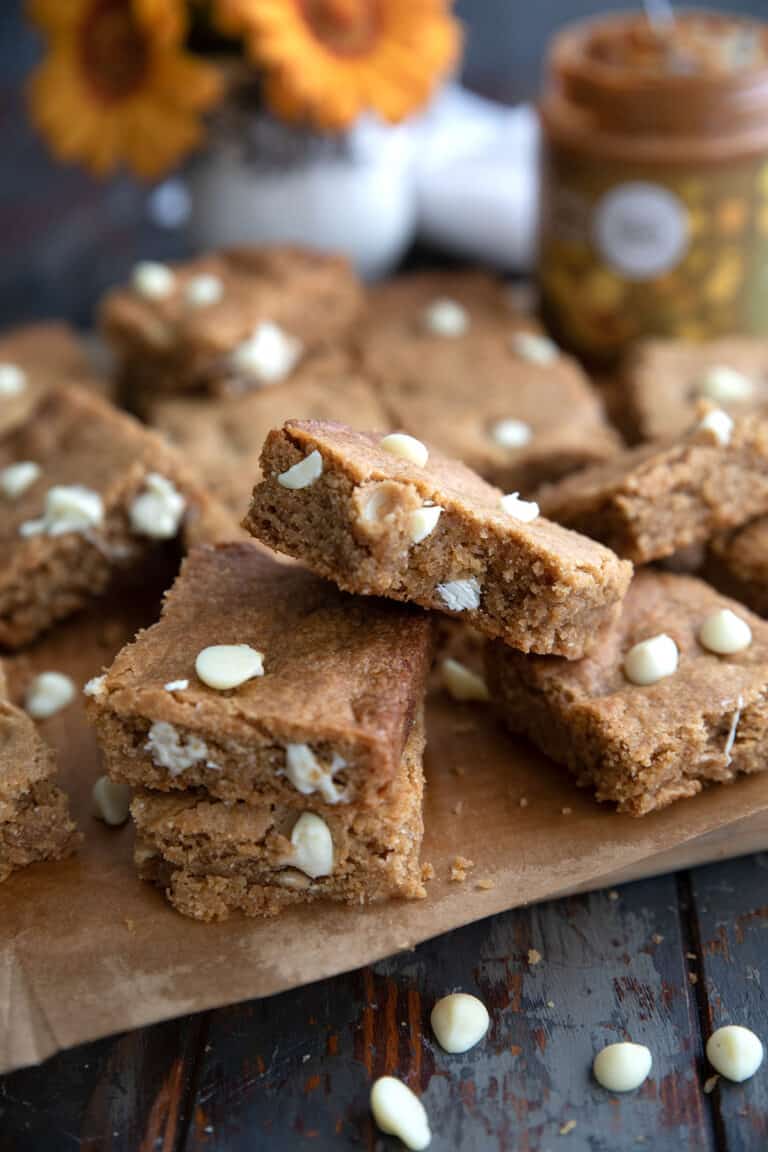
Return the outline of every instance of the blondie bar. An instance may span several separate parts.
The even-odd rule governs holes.
[[[137,832],[135,858],[140,876],[162,887],[171,903],[184,914],[206,921],[223,919],[237,909],[250,916],[273,915],[286,906],[326,898],[357,904],[375,902],[394,897],[423,898],[419,857],[423,831],[422,808],[423,783],[422,758],[424,744],[423,719],[419,712],[406,742],[389,797],[370,808],[348,804],[312,810],[287,802],[261,805],[213,800],[199,791],[176,795],[142,792],[133,801],[132,812]]]
[[[719,534],[709,541],[702,567],[702,576],[722,592],[742,602],[761,616],[768,616],[768,516],[763,516],[731,531]]]
[[[522,656],[496,642],[487,649],[487,676],[491,694],[511,731],[524,734],[556,762],[566,765],[581,784],[593,788],[598,800],[610,802],[633,815],[642,815],[700,791],[706,783],[733,780],[738,774],[762,771],[768,766],[768,624],[696,578],[644,569],[636,573],[618,620],[602,632],[598,645],[580,662]],[[731,643],[719,643],[721,633],[732,636]]]
[[[74,852],[81,838],[69,815],[67,798],[55,782],[54,755],[37,734],[33,721],[7,699],[4,677],[0,669],[0,881],[4,880],[14,871],[31,863],[44,860],[60,860]]]
[[[602,541],[619,554],[639,564],[666,557],[706,541],[716,533],[768,512],[768,418],[754,412],[734,420],[722,409],[712,409],[690,432],[673,442],[646,445],[627,450],[608,463],[585,470],[542,490],[538,497],[543,513],[557,521]]]
[[[25,422],[0,438],[0,533],[4,562],[0,578],[0,644],[13,648],[25,644],[58,619],[66,617],[106,589],[114,574],[135,568],[160,548],[177,547],[179,542],[215,539],[238,532],[230,516],[218,509],[186,469],[182,460],[164,440],[99,398],[74,387],[63,386],[44,394]]]
[[[638,440],[659,440],[684,433],[695,419],[697,402],[702,399],[711,401],[737,416],[768,405],[768,340],[748,337],[730,337],[699,344],[668,339],[642,342],[629,356],[622,372],[623,395],[630,433]]]
[[[404,276],[372,291],[366,321],[357,338],[364,369],[371,376],[391,414],[391,424],[419,437],[428,429],[430,442],[444,454],[458,459],[504,490],[525,490],[611,456],[620,446],[619,436],[606,422],[599,398],[576,361],[562,353],[528,315],[521,314],[509,304],[508,290],[501,282],[479,273],[434,273]]]
[[[132,784],[162,791],[202,787],[223,800],[292,806],[376,806],[393,790],[405,744],[424,693],[431,648],[431,623],[424,613],[383,601],[354,599],[300,568],[275,563],[250,542],[193,550],[168,596],[160,620],[121,652],[89,701],[110,775]],[[236,644],[261,655],[263,670],[230,691],[214,688],[200,677],[199,653]]]
[[[136,266],[132,284],[107,294],[101,309],[101,327],[118,360],[118,368],[125,389],[158,392],[185,390],[212,392],[241,391],[265,386],[287,379],[306,353],[341,341],[359,315],[363,294],[354,273],[344,259],[288,248],[226,250],[174,267],[152,263]]]
[[[412,437],[358,432],[336,422],[290,421],[268,435],[261,461],[264,478],[255,488],[245,527],[268,546],[301,560],[348,591],[410,601],[441,612],[460,613],[467,623],[520,649],[578,658],[593,640],[596,628],[614,615],[629,583],[632,568],[603,546],[538,517],[536,506],[511,494],[507,497],[458,462],[447,459]]]

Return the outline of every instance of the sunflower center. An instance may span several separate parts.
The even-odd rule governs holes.
[[[375,44],[378,26],[376,0],[298,0],[302,15],[312,32],[330,51],[340,55],[352,55],[361,54]]]
[[[145,33],[135,18],[130,0],[94,0],[85,11],[80,30],[80,59],[86,81],[104,102],[118,102],[124,100],[140,87],[145,76],[149,60],[149,44]]]

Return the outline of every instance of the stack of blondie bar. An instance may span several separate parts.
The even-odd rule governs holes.
[[[0,580],[0,644],[18,646],[104,595],[121,596],[159,564],[168,591],[161,616],[87,685],[89,707],[112,781],[132,788],[138,874],[161,887],[177,909],[199,919],[273,914],[287,905],[327,898],[353,902],[421,896],[426,689],[438,620],[452,620],[452,638],[482,637],[486,678],[452,660],[447,683],[460,699],[491,698],[512,732],[526,735],[603,799],[637,815],[764,765],[768,690],[768,625],[713,584],[756,606],[768,602],[768,443],[766,353],[756,342],[731,341],[698,350],[657,342],[634,352],[618,389],[630,449],[607,421],[598,390],[497,280],[476,271],[411,274],[365,292],[342,260],[294,250],[220,252],[178,267],[145,263],[103,302],[101,326],[114,355],[116,392],[152,429],[109,404],[109,391],[75,354],[63,330],[20,331],[0,343],[0,482],[8,562]],[[43,338],[59,341],[59,371],[38,360]],[[67,821],[59,823],[59,844],[73,843]]]

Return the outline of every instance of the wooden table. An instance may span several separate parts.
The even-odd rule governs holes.
[[[279,1152],[400,1148],[399,1142],[378,1135],[366,1107],[371,1080],[384,1072],[399,1075],[423,1096],[432,1121],[434,1152],[630,1152],[646,1147],[656,1152],[764,1152],[768,1147],[768,1065],[744,1086],[719,1082],[707,1093],[703,1042],[714,1027],[727,1021],[749,1024],[767,1040],[768,928],[768,855],[758,855],[511,912],[481,921],[381,964],[276,997],[181,1019],[85,1046],[0,1080],[0,1148],[5,1152],[182,1152]],[[435,998],[456,988],[479,994],[491,1011],[492,1027],[486,1041],[466,1056],[447,1056],[433,1044],[427,1019]],[[589,1077],[595,1049],[622,1037],[646,1043],[653,1052],[653,1076],[639,1092],[619,1099],[599,1088]]]

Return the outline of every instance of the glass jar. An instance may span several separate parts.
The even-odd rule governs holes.
[[[610,17],[565,29],[552,44],[542,102],[542,209],[538,274],[543,311],[558,339],[594,362],[612,362],[632,340],[651,335],[698,339],[733,333],[768,334],[768,25],[715,13],[687,11],[663,26],[653,26],[643,14]]]

